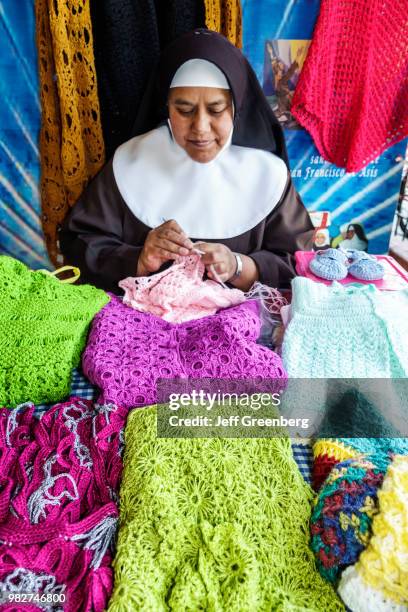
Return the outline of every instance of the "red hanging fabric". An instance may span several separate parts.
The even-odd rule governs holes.
[[[292,112],[298,122],[310,132],[322,156],[327,160],[350,171],[358,171],[388,148],[408,136],[408,0],[322,0],[321,7],[311,46],[300,77],[293,101]]]

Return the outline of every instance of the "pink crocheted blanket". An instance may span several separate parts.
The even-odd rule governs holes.
[[[311,46],[300,76],[293,101],[292,112],[296,118],[311,134],[322,156],[329,161],[350,171],[358,171],[388,148],[408,135],[408,35],[407,4],[405,0],[327,0],[322,3]]]
[[[1,610],[15,611],[24,609],[28,611],[101,612],[105,610],[112,589],[111,548],[117,525],[117,493],[122,469],[121,450],[126,411],[113,405],[94,405],[89,401],[73,398],[66,402],[55,406],[39,420],[33,416],[34,405],[12,410],[0,408],[0,589],[12,593],[39,593],[49,597],[53,603],[37,605],[5,604]]]
[[[245,301],[245,294],[237,289],[229,289],[212,280],[203,280],[205,267],[199,255],[193,254],[186,257],[179,256],[171,267],[160,273],[147,277],[129,277],[119,282],[119,286],[125,291],[124,304],[143,312],[148,312],[170,322],[177,323],[197,319],[214,314],[220,309],[239,304]]]

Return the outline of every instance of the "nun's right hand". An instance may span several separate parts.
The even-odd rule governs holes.
[[[175,220],[169,220],[149,232],[138,260],[137,275],[142,276],[147,274],[156,272],[166,261],[173,260],[179,255],[188,255],[193,246],[191,241]]]

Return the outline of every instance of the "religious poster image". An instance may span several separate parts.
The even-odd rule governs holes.
[[[326,228],[317,228],[315,231],[313,245],[313,250],[316,251],[326,250],[326,249],[330,248],[330,239],[329,230]]]
[[[263,89],[275,115],[285,128],[290,129],[300,129],[299,125],[293,116],[290,109],[295,88],[310,44],[310,40],[265,40],[265,47]]]
[[[364,227],[361,223],[349,223],[341,227],[341,233],[332,239],[331,244],[332,248],[337,248],[340,246],[344,249],[354,249],[362,251],[367,251],[369,242],[365,232]]]
[[[369,242],[364,225],[349,218],[347,222],[340,225],[332,224],[332,213],[328,211],[310,211],[310,216],[315,229],[313,241],[313,251],[319,251],[331,248],[353,249],[368,252]]]

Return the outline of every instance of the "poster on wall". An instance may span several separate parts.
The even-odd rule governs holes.
[[[400,187],[403,162],[406,146],[406,140],[393,146],[359,172],[349,173],[323,159],[308,132],[297,123],[290,111],[294,92],[312,37],[320,6],[320,0],[243,0],[243,51],[253,67],[271,106],[284,129],[293,181],[316,226],[314,249],[342,246],[380,254],[388,252],[389,241]]]
[[[1,94],[0,117],[0,255],[12,255],[34,269],[51,267],[45,248],[40,218],[40,201],[38,189],[40,167],[38,145],[38,136],[40,124],[40,104],[38,86],[36,45],[35,47],[34,0],[23,2],[7,2],[0,0],[0,33],[2,49],[0,56],[0,88]]]

